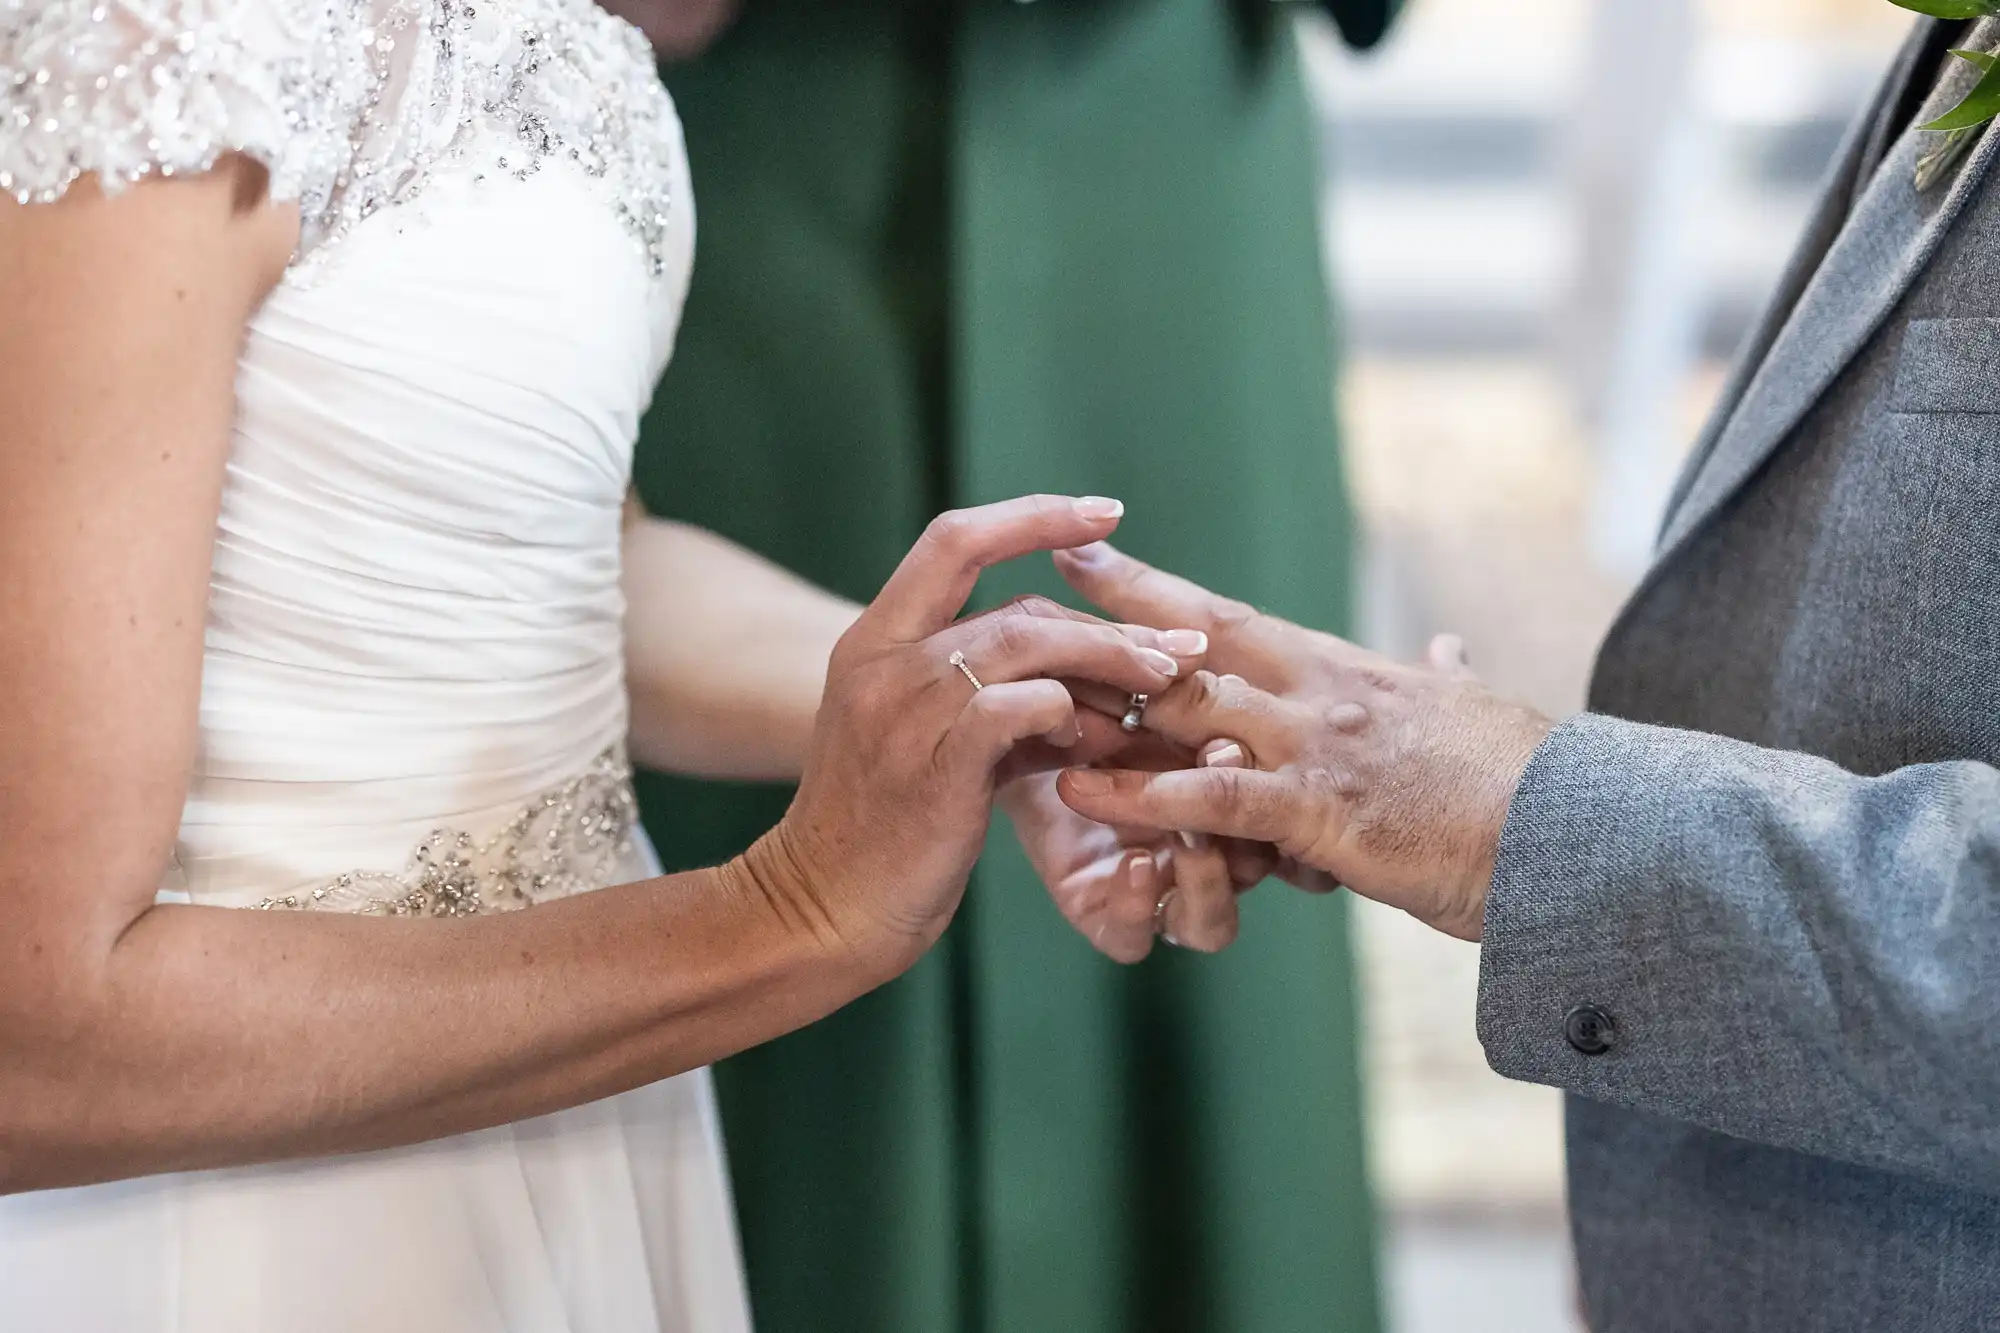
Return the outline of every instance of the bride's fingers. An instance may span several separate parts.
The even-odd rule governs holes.
[[[1223,847],[1215,840],[1201,835],[1183,835],[1173,847],[1170,856],[1175,896],[1167,908],[1165,926],[1180,946],[1201,953],[1220,953],[1236,941],[1239,927],[1237,892]]]
[[[1182,834],[1182,841],[1188,851],[1175,853],[1176,875],[1195,912],[1202,913],[1189,928],[1194,934],[1184,939],[1188,947],[1217,953],[1234,943],[1240,926],[1238,895],[1265,879],[1278,861],[1277,849],[1234,839]],[[1218,739],[1204,746],[1196,761],[1201,767],[1251,767],[1240,743]],[[1188,870],[1180,868],[1185,856]]]
[[[1177,679],[1182,669],[1179,660],[1154,648],[1141,646],[1112,625],[1017,615],[970,621],[939,634],[925,645],[924,651],[938,655],[941,678],[952,673],[951,654],[961,654],[965,664],[982,683],[990,685],[1046,677],[1093,679],[1124,691],[1149,694],[1162,692]]]
[[[1003,762],[996,779],[1003,783],[1033,774],[1055,772],[1074,767],[1088,767],[1114,760],[1117,768],[1151,771],[1169,771],[1189,767],[1195,758],[1189,752],[1143,732],[1136,735],[1125,733],[1118,718],[1080,706],[1076,711],[1077,735],[1052,737],[1023,743]],[[1076,686],[1065,681],[1074,698]]]
[[[1199,668],[1210,644],[1205,632],[1185,629],[1162,630],[1143,625],[1113,623],[1087,612],[1070,608],[1041,595],[1023,595],[1000,607],[961,620],[943,634],[947,636],[970,633],[976,628],[989,628],[1008,619],[1021,617],[1078,624],[1119,633],[1134,646],[1164,655],[1177,665],[1177,679]],[[1115,715],[1122,716],[1129,695],[1119,694],[1120,703]]]
[[[1077,765],[1089,742],[1064,729],[1031,738],[1018,743],[992,770],[995,787],[1002,787],[1023,778],[1053,774]],[[1087,735],[1089,729],[1081,713],[1074,714],[1080,729]]]
[[[1171,883],[1157,854],[1148,848],[1135,848],[1075,870],[1053,886],[1053,895],[1066,918],[1105,956],[1121,964],[1139,963],[1151,954],[1155,941],[1153,914],[1160,896]]]
[[[990,685],[972,695],[940,743],[939,752],[947,770],[963,778],[989,781],[1018,744],[1075,734],[1075,705],[1061,684],[1045,679]]]
[[[885,643],[915,643],[947,627],[958,615],[987,567],[1034,552],[1078,546],[1102,539],[1115,529],[1124,511],[1121,502],[1097,497],[1077,498],[1043,495],[946,513],[934,519],[855,627],[863,635]]]
[[[1157,939],[1156,915],[1159,902],[1173,886],[1169,867],[1157,851],[1138,849],[1128,853],[1112,886],[1105,914],[1108,923],[1099,940],[1099,949],[1118,962],[1131,964],[1144,961],[1152,952]]]

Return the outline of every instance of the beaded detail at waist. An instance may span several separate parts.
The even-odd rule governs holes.
[[[314,888],[259,901],[255,908],[408,917],[461,917],[518,910],[618,883],[631,854],[638,819],[630,765],[621,746],[606,750],[579,776],[531,801],[495,832],[483,838],[450,827],[435,829],[418,845],[401,871],[348,871]]]

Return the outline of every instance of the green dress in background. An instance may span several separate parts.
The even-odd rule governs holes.
[[[935,510],[1033,491],[1111,494],[1129,503],[1121,540],[1137,553],[1292,617],[1337,629],[1348,619],[1349,525],[1331,419],[1331,351],[1315,219],[1317,151],[1284,9],[1265,0],[747,0],[743,21],[705,58],[666,72],[686,125],[700,209],[699,260],[679,350],[644,429],[637,476],[651,508],[716,529],[857,600],[871,596]],[[1220,960],[1170,955],[1130,971],[1101,960],[1062,922],[1003,827],[944,946],[910,975],[816,1027],[734,1060],[719,1072],[759,1333],[1371,1333],[1378,1325],[1370,1196],[1364,1174],[1353,989],[1343,908],[1269,887],[1248,900],[1242,942]],[[738,852],[783,812],[788,792],[651,779],[641,785],[648,825],[670,867],[712,863]],[[1045,561],[988,580],[983,599],[1054,585]]]

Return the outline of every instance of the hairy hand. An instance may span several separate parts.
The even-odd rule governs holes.
[[[1065,803],[1092,820],[1131,827],[1185,830],[1272,843],[1285,857],[1461,938],[1479,939],[1488,884],[1510,802],[1528,763],[1552,724],[1533,710],[1496,698],[1470,670],[1456,639],[1437,640],[1426,663],[1407,666],[1221,598],[1100,545],[1059,560],[1072,583],[1113,615],[1144,624],[1164,618],[1211,634],[1210,663],[1229,674],[1200,673],[1153,702],[1147,725],[1168,739],[1204,753],[1203,767],[1174,773],[1072,771],[1059,785]]]

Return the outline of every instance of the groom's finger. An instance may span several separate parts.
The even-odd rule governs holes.
[[[1116,618],[1159,626],[1183,626],[1217,635],[1218,660],[1231,649],[1261,648],[1281,637],[1281,622],[1268,618],[1246,604],[1218,595],[1188,580],[1155,568],[1101,541],[1088,546],[1056,552],[1055,562],[1059,572],[1074,589]]]
[[[1172,623],[1206,627],[1223,599],[1189,580],[1164,572],[1115,548],[1107,542],[1101,542],[1056,553],[1055,562],[1060,573],[1073,588],[1112,615],[1143,623]]]
[[[1211,742],[1222,739],[1244,742],[1252,753],[1269,761],[1267,767],[1277,767],[1294,748],[1294,739],[1303,720],[1300,707],[1260,689],[1237,676],[1219,676],[1206,670],[1150,699],[1142,720],[1145,730],[1185,749],[1201,752]]]
[[[1219,767],[1160,774],[1069,770],[1059,778],[1058,791],[1063,801],[1079,814],[1100,823],[1158,830],[1181,830],[1293,846],[1311,841],[1310,832],[1325,821],[1310,807],[1312,798],[1293,781],[1277,774]]]
[[[1199,670],[1161,694],[1151,695],[1143,715],[1143,732],[1158,735],[1171,743],[1197,749],[1205,740],[1225,732],[1236,711],[1253,711],[1261,715],[1274,714],[1281,701],[1278,697],[1248,684],[1241,676],[1221,675]],[[1121,718],[1130,706],[1130,695],[1096,681],[1065,681],[1080,705],[1108,715]]]
[[[956,619],[986,568],[1037,551],[1061,549],[1099,541],[1116,528],[1124,506],[1116,500],[1039,495],[944,514],[934,519],[855,627],[865,636],[891,643],[914,643],[946,628]]]

